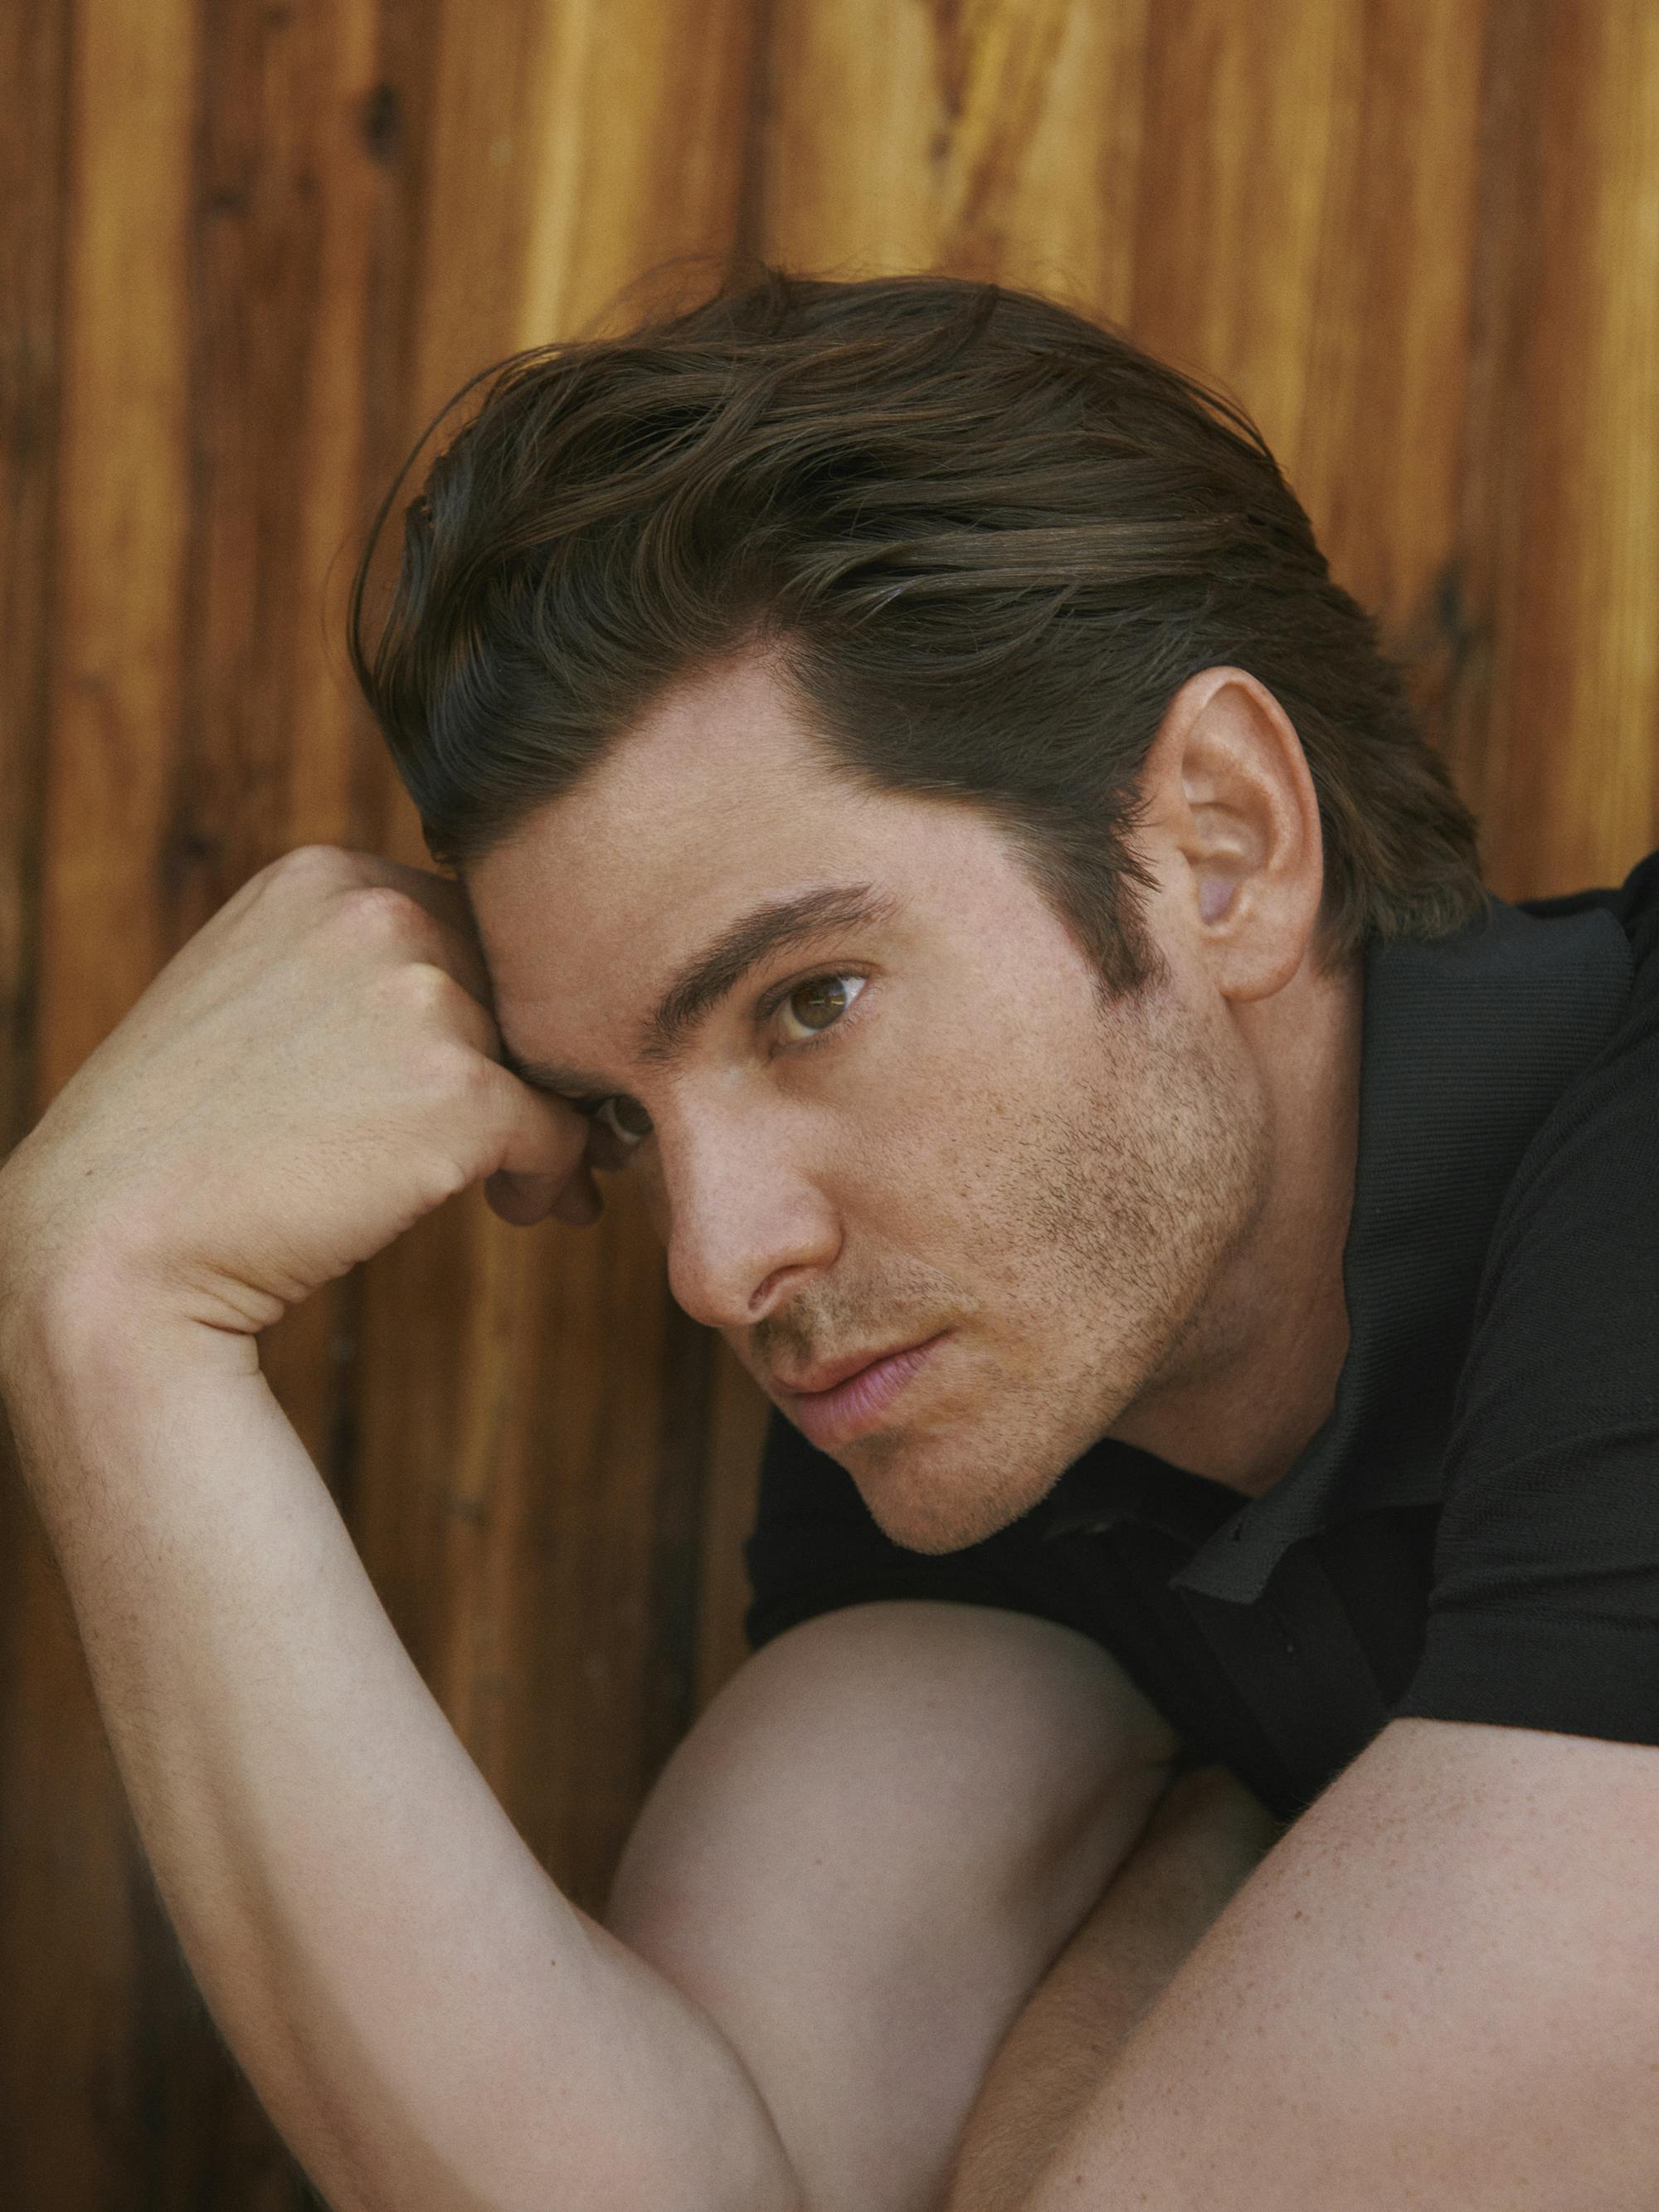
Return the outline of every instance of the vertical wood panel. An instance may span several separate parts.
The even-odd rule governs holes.
[[[1495,13],[1487,96],[1489,118],[1475,371],[1458,574],[1457,624],[1468,642],[1448,722],[1462,787],[1484,817],[1488,876],[1501,893],[1548,893],[1618,878],[1659,839],[1659,12],[1637,0],[1579,10],[1526,1]]]
[[[29,1126],[35,1020],[40,839],[48,729],[48,677],[54,614],[52,587],[69,58],[67,17],[61,8],[0,13],[0,82],[16,91],[12,126],[0,141],[0,785],[8,802],[0,811],[0,1146],[9,1149]],[[27,1653],[21,1633],[33,1516],[9,1468],[0,1463],[0,1869],[21,1841],[12,1810],[19,1803],[11,1729]],[[0,1988],[15,1986],[14,1927],[0,1887]],[[0,2079],[3,2079],[21,2022],[12,2012],[0,2013]],[[9,2156],[3,2106],[0,2106],[0,2172]]]
[[[189,313],[191,167],[179,154],[193,143],[194,24],[185,0],[166,0],[143,19],[112,0],[90,0],[77,11],[72,116],[74,173],[67,278],[68,313],[58,494],[65,529],[58,574],[58,612],[42,903],[42,1019],[37,1112],[134,1001],[167,950],[155,876],[169,811],[173,738],[178,725],[191,480]],[[142,272],[143,313],[133,312],[134,274]]]
[[[33,1030],[40,820],[47,735],[49,655],[54,623],[51,584],[55,532],[53,466],[57,437],[69,23],[61,7],[0,13],[0,82],[14,88],[13,115],[0,144],[0,781],[8,802],[0,815],[0,1143],[13,1143],[33,1119],[28,1085]]]
[[[165,933],[155,872],[166,828],[167,761],[177,712],[189,473],[187,318],[190,170],[177,151],[191,143],[194,27],[180,0],[165,0],[147,15],[90,0],[74,16],[69,118],[72,179],[66,213],[65,317],[57,489],[59,520],[41,876],[34,1114],[137,996],[160,962]],[[133,2057],[139,2005],[130,1831],[62,1588],[30,1517],[11,1585],[16,1664],[8,1711],[6,1954],[9,2003],[8,2113],[25,2201],[109,2202],[142,2151],[143,2120]],[[134,312],[134,273],[142,271],[142,312]],[[50,1950],[29,1935],[50,1928]]]
[[[794,266],[845,275],[931,266],[1075,292],[1103,313],[1121,314],[1127,301],[1140,123],[1139,77],[1150,9],[1146,0],[1103,9],[1071,0],[971,0],[944,7],[931,0],[848,0],[831,9],[815,0],[780,0],[761,185],[762,241],[768,254]]]
[[[1291,446],[1308,410],[1310,312],[1316,301],[1332,167],[1352,141],[1356,85],[1349,58],[1359,11],[1324,0],[1282,0],[1270,9],[1237,9],[1223,0],[1194,0],[1194,5],[1155,13],[1146,98],[1146,162],[1142,185],[1143,228],[1138,242],[1133,330],[1146,343],[1226,382],[1244,399],[1293,478],[1297,473]]]
[[[1249,11],[1202,0],[1157,17],[1147,94],[1146,151],[1133,326],[1141,342],[1231,389],[1251,409],[1310,514],[1339,579],[1397,628],[1407,623],[1452,553],[1465,389],[1485,8],[1465,0],[1381,0],[1364,7],[1310,0]]]
[[[336,644],[331,668],[324,625],[342,620],[344,577],[328,564],[353,536],[364,491],[359,411],[372,163],[358,122],[374,73],[376,15],[373,0],[339,0],[331,8],[203,8],[198,13],[188,304],[190,495],[178,693],[158,889],[167,948],[181,943],[257,868],[307,837],[355,843],[349,776],[351,707]],[[133,1914],[141,1963],[133,2057],[144,2133],[132,2164],[158,2194],[187,2203],[211,2188],[258,2206],[289,2203],[301,2185],[206,2018],[146,1879],[134,1884]],[[262,1354],[273,1389],[320,1466],[330,1473],[349,1376],[336,1349],[356,1289],[331,1285],[271,1331]]]
[[[70,69],[66,8],[0,14],[0,82],[11,88],[13,115],[0,149],[0,1092],[4,1103],[0,1142],[9,1147],[33,1121],[33,1052],[38,1006],[39,872],[55,604],[52,586]],[[75,1750],[84,1749],[85,1714],[74,1710],[68,1621],[46,1620],[53,1601],[33,1512],[9,1464],[0,1468],[0,2173],[48,2172],[60,2158],[71,2190],[96,2181],[82,2152],[88,1981],[108,1957],[100,1928],[59,1967],[44,1956],[38,1936],[77,1887],[85,1845],[73,1754],[67,1790],[50,1762],[52,1740],[62,1717]],[[71,2078],[67,2092],[41,2065],[42,2043],[56,2030]],[[36,2100],[43,2115],[40,2145],[26,2139],[22,2119]]]
[[[537,173],[512,342],[528,346],[599,325],[623,326],[659,296],[716,279],[741,224],[740,198],[764,10],[752,0],[714,0],[695,10],[647,0],[584,0],[559,10],[548,26],[536,116]],[[659,264],[690,264],[657,278]],[[625,289],[620,313],[605,314]]]

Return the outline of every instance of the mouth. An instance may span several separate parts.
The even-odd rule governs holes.
[[[890,1406],[949,1337],[948,1329],[919,1343],[872,1355],[861,1354],[809,1370],[804,1381],[779,1384],[791,1419],[820,1448],[852,1440],[878,1427]]]

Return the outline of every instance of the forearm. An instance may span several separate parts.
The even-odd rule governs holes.
[[[338,2212],[486,2212],[567,2203],[603,2212],[677,2207],[782,2212],[793,2200],[786,2159],[747,2074],[710,2021],[557,1892],[489,1790],[392,1630],[326,1490],[258,1372],[252,1343],[185,1324],[101,1328],[58,1314],[9,1333],[0,1374],[21,1455],[71,1596],[105,1723],[159,1887],[214,2016],[278,2127]]]
[[[1000,2048],[969,2115],[943,2212],[1017,2212],[1027,2203],[1038,2177],[1132,2033],[1226,1903],[1278,1835],[1278,1826],[1249,1793],[1217,1768],[1177,1781],[1156,1809],[1146,1831],[1018,2018]]]

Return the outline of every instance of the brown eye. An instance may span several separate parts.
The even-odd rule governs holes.
[[[630,1145],[636,1144],[651,1133],[653,1126],[649,1115],[637,1100],[618,1093],[605,1100],[597,1110],[596,1118],[614,1134]]]
[[[817,1033],[828,1029],[844,1013],[863,988],[866,979],[853,975],[827,975],[811,979],[787,994],[779,1011],[808,1033]]]

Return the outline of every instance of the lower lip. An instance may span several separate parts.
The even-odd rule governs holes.
[[[790,1416],[812,1443],[822,1448],[851,1440],[878,1428],[885,1412],[945,1340],[945,1332],[926,1342],[885,1357],[829,1389],[817,1392],[788,1392]]]

